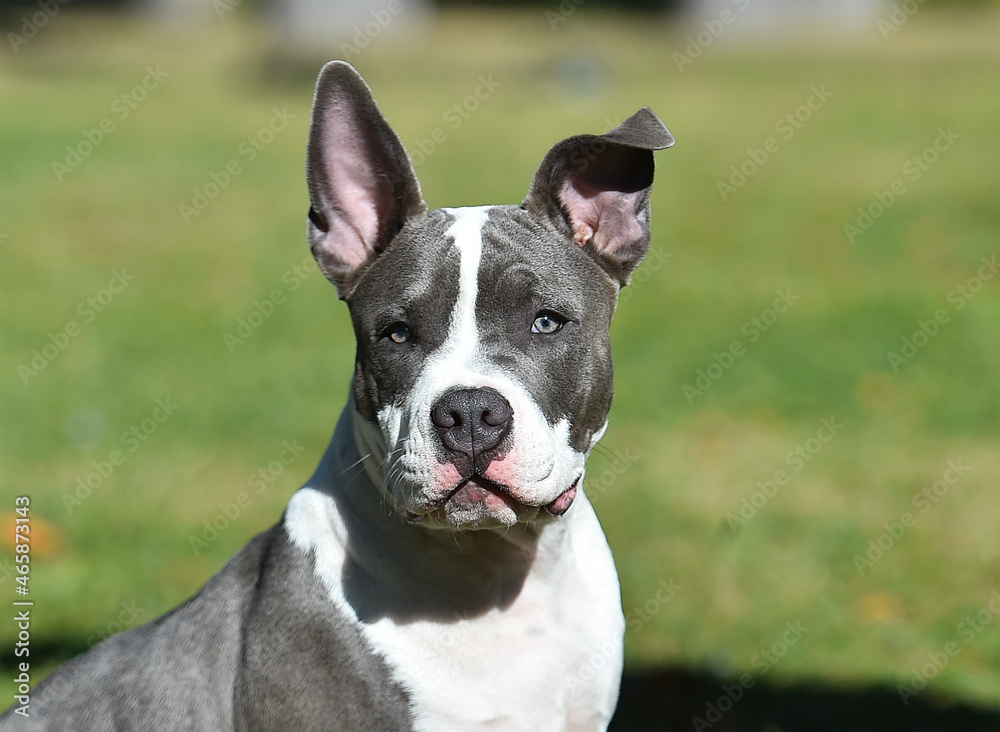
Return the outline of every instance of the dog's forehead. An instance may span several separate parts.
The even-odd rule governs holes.
[[[479,271],[480,293],[485,294],[497,290],[536,296],[553,304],[557,302],[581,315],[592,298],[604,296],[610,302],[614,300],[616,289],[607,276],[586,253],[563,233],[553,229],[551,225],[520,206],[492,206],[481,230],[482,247]]]
[[[429,303],[437,303],[438,308],[453,304],[457,298],[460,255],[447,231],[454,222],[454,217],[439,209],[430,212],[425,216],[408,222],[394,239],[388,250],[373,263],[363,275],[349,301],[353,315],[365,322],[387,309],[398,309],[397,317],[403,318],[412,307],[427,307]]]
[[[516,204],[478,207],[433,209],[424,216],[407,223],[384,255],[378,259],[364,276],[353,300],[365,303],[369,311],[387,307],[400,309],[400,316],[414,307],[426,306],[430,300],[438,304],[434,310],[456,304],[463,260],[477,259],[475,287],[483,294],[499,289],[544,297],[557,295],[566,306],[576,305],[582,309],[588,293],[606,293],[613,298],[614,288],[600,269],[581,249],[532,213]]]

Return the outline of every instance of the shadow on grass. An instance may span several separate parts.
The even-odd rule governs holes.
[[[720,680],[712,675],[679,668],[665,668],[625,673],[618,710],[609,729],[613,732],[646,732],[666,730],[825,731],[861,730],[897,731],[952,730],[963,731],[1000,729],[1000,709],[990,710],[942,700],[927,689],[904,704],[894,687],[847,687],[825,686],[818,683],[798,683],[781,686],[768,685],[759,680],[745,691],[734,681]]]
[[[723,681],[709,674],[678,668],[665,668],[625,673],[618,710],[609,728],[612,732],[659,732],[671,730],[741,730],[749,732],[786,730],[807,731],[886,731],[913,732],[947,730],[970,732],[977,730],[1000,731],[1000,709],[985,709],[943,700],[931,691],[924,691],[904,705],[895,689],[890,687],[848,688],[801,683],[778,686],[768,685],[759,680],[739,695],[736,681]],[[49,639],[31,644],[31,660],[34,668],[61,663],[87,650],[88,646],[77,639],[65,640]],[[15,669],[17,660],[11,652],[4,652],[0,657],[2,668]]]

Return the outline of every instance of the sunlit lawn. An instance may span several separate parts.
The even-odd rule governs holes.
[[[1000,705],[1000,624],[987,607],[998,580],[998,282],[990,262],[998,243],[997,13],[925,8],[891,37],[845,42],[810,37],[712,46],[679,72],[673,58],[688,31],[647,20],[579,12],[553,32],[540,11],[488,16],[451,13],[412,32],[381,37],[354,59],[405,143],[416,152],[425,195],[432,206],[520,201],[546,148],[571,133],[603,131],[646,104],[663,116],[679,143],[657,156],[653,256],[623,297],[614,331],[617,390],[611,428],[590,466],[588,486],[617,558],[630,625],[627,659],[632,666],[667,664],[738,674],[855,685],[906,683],[951,641],[959,650],[923,693]],[[3,47],[0,142],[2,510],[29,494],[36,532],[30,586],[35,605],[31,640],[41,650],[79,650],[118,628],[147,621],[190,595],[256,532],[276,522],[291,492],[311,474],[344,401],[354,353],[346,310],[326,280],[306,267],[304,149],[314,64],[280,64],[273,39],[240,15],[184,31],[133,21],[93,21],[66,14],[17,55]],[[444,115],[476,90],[482,75],[497,87],[455,126]],[[789,622],[809,630],[775,663],[766,660]],[[75,166],[66,145],[77,148],[106,118],[113,127]],[[287,440],[306,449],[286,467],[276,462]],[[15,625],[2,621],[0,647],[10,661]],[[141,101],[120,99],[148,76],[157,71]],[[266,145],[253,142],[276,117],[286,120]],[[13,594],[12,562],[2,561],[4,598]],[[434,128],[444,128],[445,142],[428,146]],[[231,340],[244,318],[250,337]]]

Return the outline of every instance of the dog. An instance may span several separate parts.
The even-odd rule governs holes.
[[[674,137],[648,107],[604,135],[576,135],[556,144],[544,157],[522,204],[428,210],[407,151],[382,115],[365,81],[349,64],[335,61],[324,66],[317,82],[307,147],[308,239],[316,261],[348,306],[357,341],[356,365],[347,405],[315,474],[293,495],[279,524],[254,538],[188,602],[144,626],[116,635],[57,669],[32,694],[24,711],[7,710],[3,730],[517,730],[594,730],[606,728],[616,707],[622,672],[624,623],[619,584],[610,549],[583,487],[585,461],[606,429],[612,398],[612,364],[609,329],[619,293],[649,248],[654,151],[672,146]]]

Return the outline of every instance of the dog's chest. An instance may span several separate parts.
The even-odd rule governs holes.
[[[512,603],[474,614],[440,611],[417,619],[393,621],[391,613],[373,622],[362,622],[345,596],[345,531],[343,521],[331,497],[304,487],[290,502],[284,523],[294,545],[314,557],[315,570],[335,606],[353,622],[375,652],[383,658],[394,679],[408,691],[415,730],[509,730],[519,732],[526,730],[601,730],[607,726],[615,707],[621,678],[624,625],[618,580],[609,546],[591,506],[583,496],[561,520],[565,531],[557,547],[545,543]],[[415,565],[417,575],[437,569]]]
[[[597,730],[606,728],[617,699],[622,663],[623,622],[617,578],[604,536],[596,543],[575,542],[578,555],[558,558],[559,576],[530,577],[514,602],[504,610],[494,609],[475,618],[448,618],[440,622],[425,620],[398,625],[387,618],[363,627],[363,632],[393,670],[395,678],[410,692],[416,730]]]
[[[386,658],[396,677],[411,694],[416,730],[569,730],[600,729],[605,726],[617,693],[621,668],[620,625],[595,597],[578,597],[575,604],[560,606],[561,599],[539,587],[526,587],[519,598],[506,611],[495,610],[476,618],[442,623],[421,621],[399,626],[385,619],[364,629],[374,648]]]

